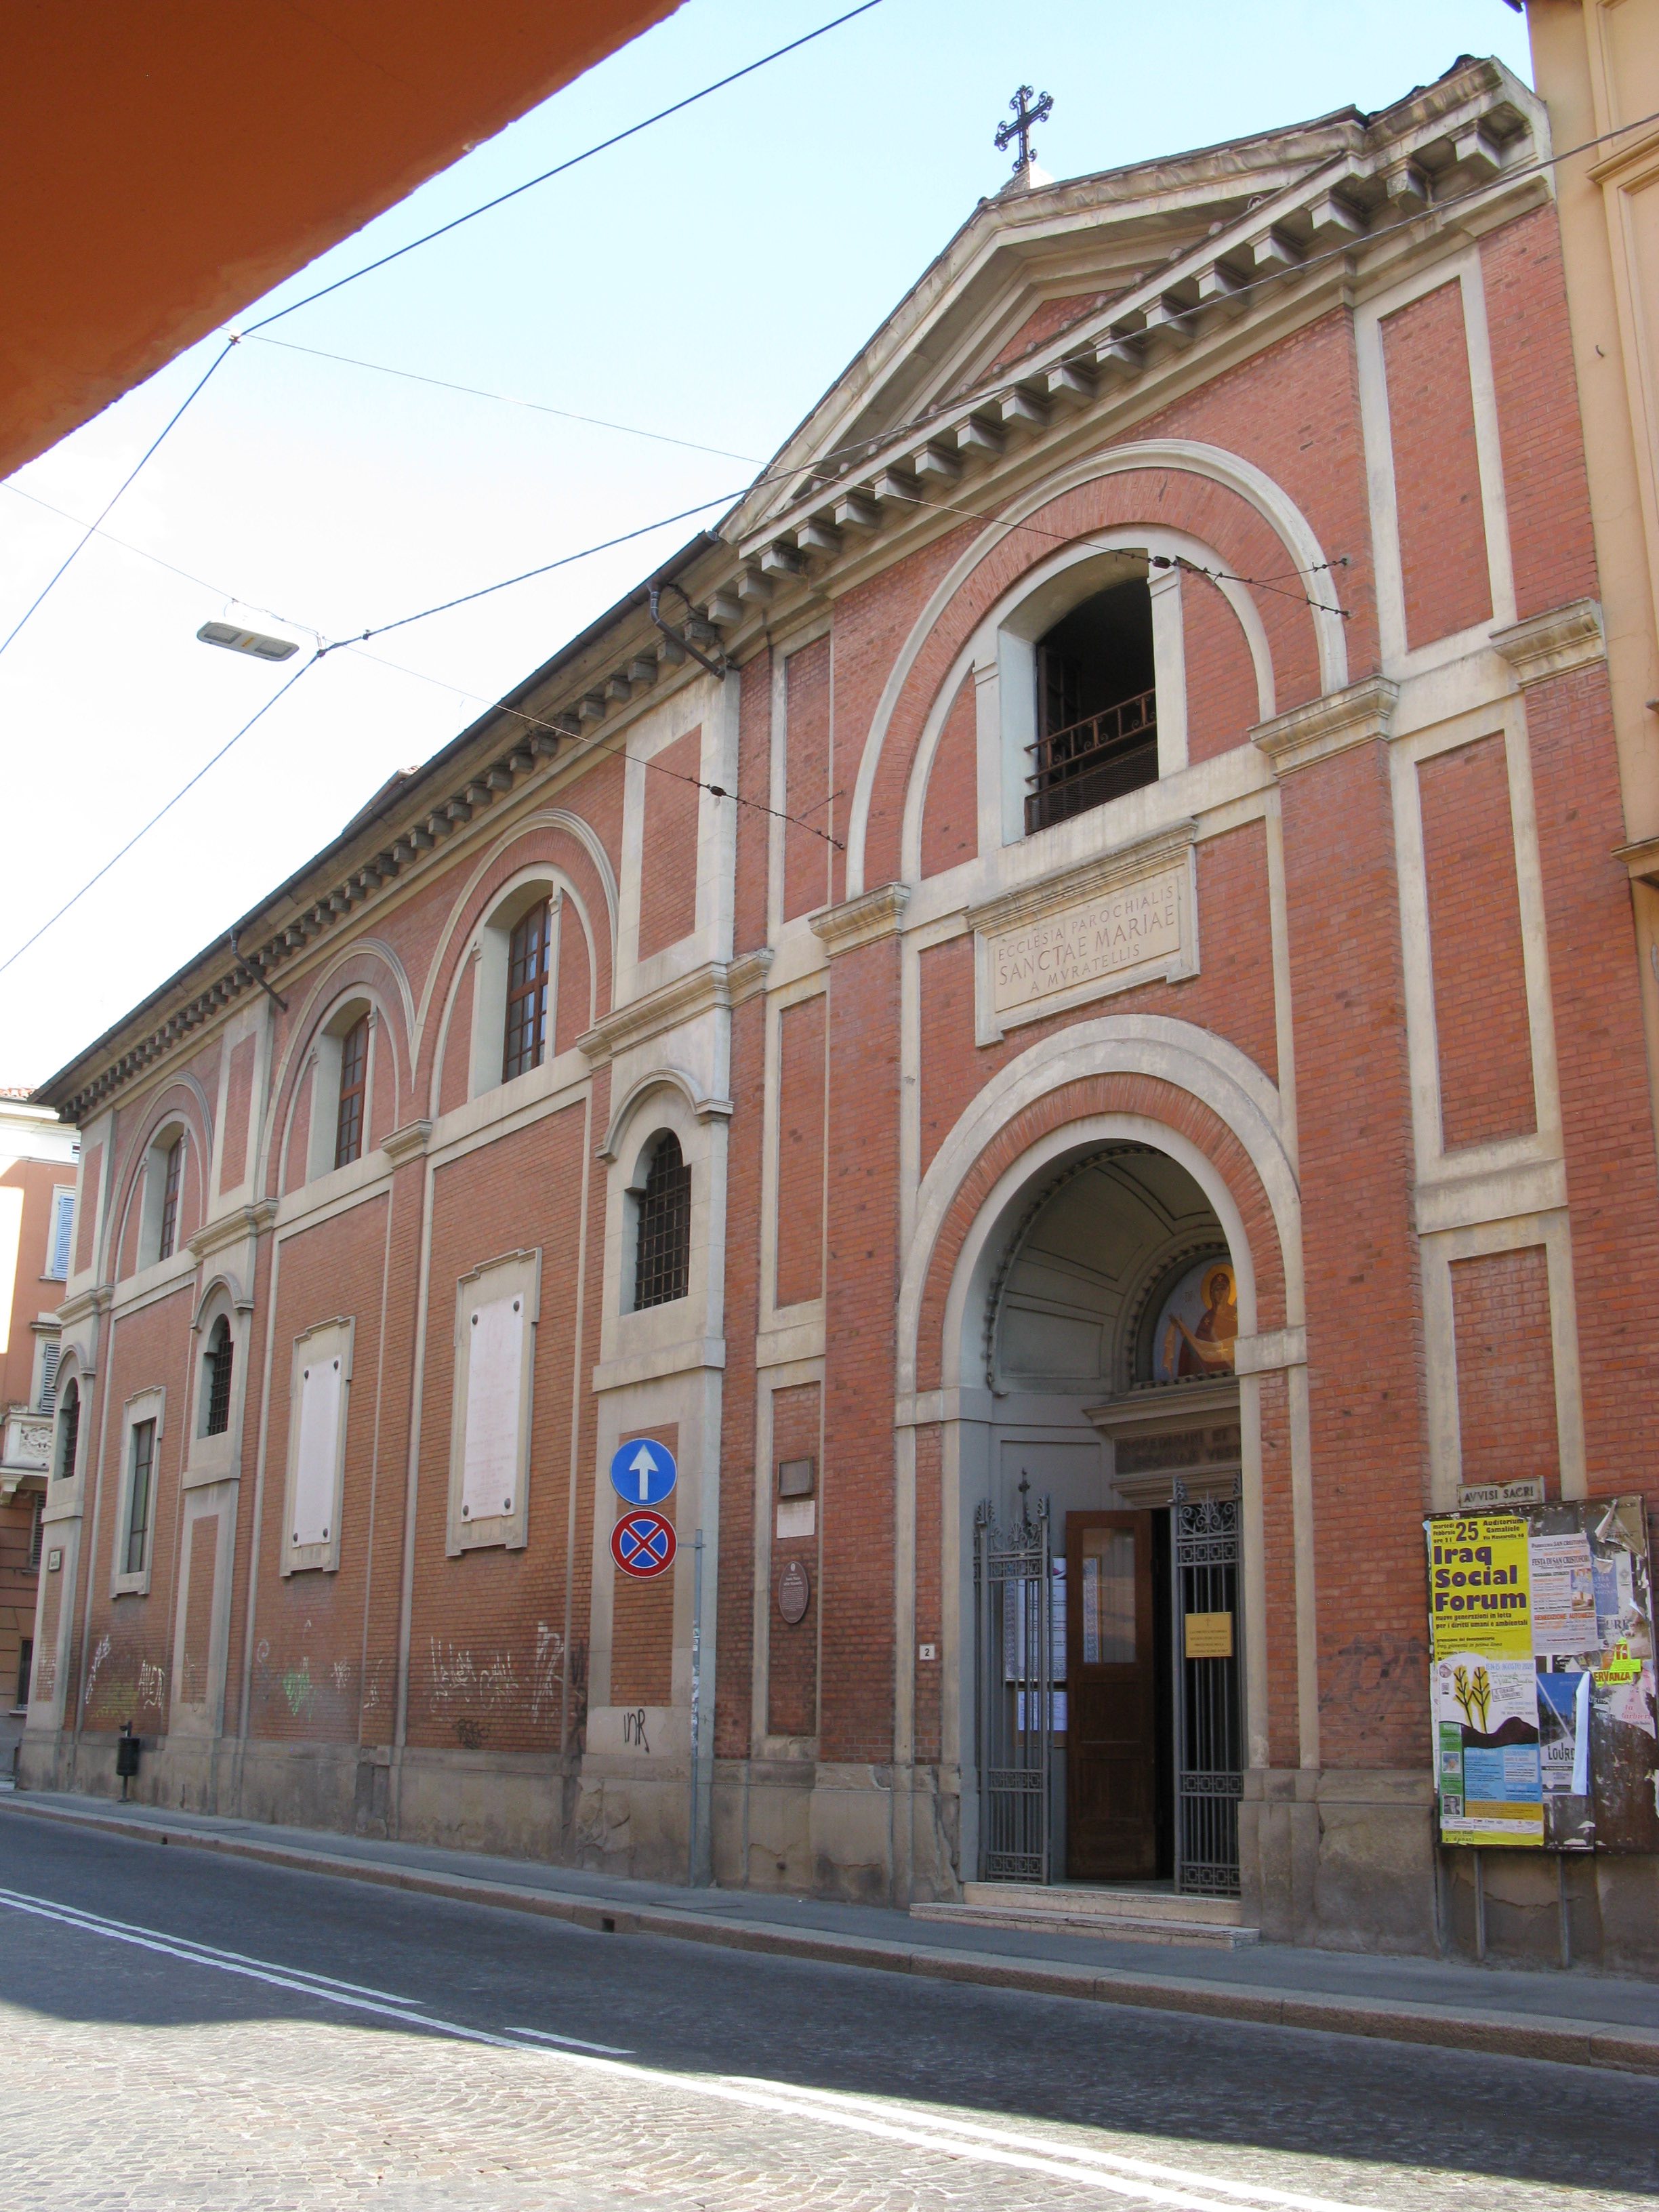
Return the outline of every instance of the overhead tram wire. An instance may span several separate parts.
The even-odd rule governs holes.
[[[145,823],[21,945],[0,963],[2,975],[52,928],[161,822],[216,765],[228,755],[270,710],[318,665],[322,655],[320,649],[293,672],[271,696],[196,771]]]
[[[811,43],[882,4],[882,0],[860,0],[860,3],[827,22],[530,179],[248,325],[245,335],[252,335],[387,265],[677,114]]]
[[[238,341],[228,337],[223,346],[104,505],[98,514],[0,643],[0,655],[5,653],[129,489],[231,352]]]
[[[228,333],[221,350],[100,510],[97,521],[101,522],[119,501],[241,338],[264,331],[274,323],[368,275],[706,99],[793,52],[883,3],[881,0],[860,0],[860,3],[819,27],[529,179],[255,322],[244,332]],[[90,528],[61,563],[0,643],[3,656],[82,550],[93,532]]]

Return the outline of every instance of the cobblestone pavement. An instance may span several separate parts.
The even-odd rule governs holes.
[[[1468,2208],[1468,2212],[1605,2212],[1659,2203],[1659,2083],[1617,2075],[1137,2012],[588,1931],[247,1863],[14,1821],[0,1825],[0,2019],[10,2055],[0,2150],[0,2212],[198,2212],[219,2207],[321,2212],[369,2203],[397,2212],[771,2211],[799,2206],[848,2212],[1060,2212],[1116,2203],[1236,2212]]]

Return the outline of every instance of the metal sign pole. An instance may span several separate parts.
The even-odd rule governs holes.
[[[696,1887],[697,1882],[700,1780],[701,1659],[702,1575],[704,1535],[700,1527],[696,1533],[694,1546],[690,1727],[690,1808],[688,1865],[688,1887]]]

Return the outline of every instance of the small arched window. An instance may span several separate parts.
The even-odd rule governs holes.
[[[159,1225],[158,1261],[171,1257],[176,1247],[185,1142],[181,1132],[166,1150],[161,1166],[163,1181]]]
[[[691,1176],[676,1136],[669,1130],[656,1139],[644,1185],[638,1200],[636,1260],[634,1309],[637,1310],[679,1299],[687,1295],[690,1259]]]
[[[205,1358],[205,1407],[204,1433],[210,1437],[226,1432],[229,1424],[234,1346],[228,1318],[222,1314],[213,1323]]]
[[[544,897],[526,912],[514,927],[509,942],[501,1080],[507,1080],[541,1064],[544,1056],[551,933],[551,914],[549,902]]]
[[[369,1060],[369,1024],[368,1013],[362,1014],[340,1041],[339,1081],[333,1165],[337,1168],[357,1160],[362,1154]]]
[[[78,1382],[71,1376],[64,1392],[58,1414],[54,1474],[58,1480],[71,1479],[76,1472],[81,1407]]]

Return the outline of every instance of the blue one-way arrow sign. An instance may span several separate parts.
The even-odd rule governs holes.
[[[617,1493],[629,1504],[657,1504],[668,1497],[677,1486],[678,1470],[673,1455],[665,1445],[647,1439],[634,1439],[617,1447],[610,1463],[611,1481]]]

